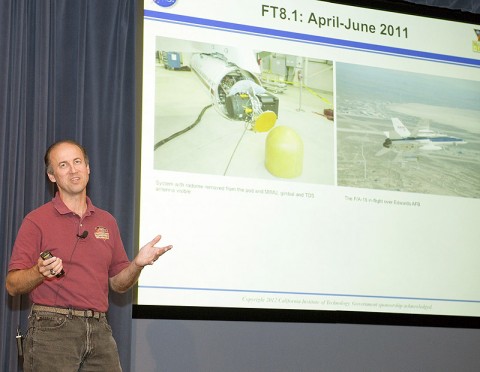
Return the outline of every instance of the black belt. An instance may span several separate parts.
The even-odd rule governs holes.
[[[83,310],[67,308],[56,307],[41,305],[34,304],[32,307],[32,311],[47,312],[66,315],[73,316],[88,318],[93,318],[98,319],[106,316],[106,313],[92,310]]]

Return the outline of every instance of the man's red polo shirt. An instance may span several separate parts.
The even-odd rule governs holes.
[[[38,304],[79,309],[89,309],[104,312],[108,310],[108,279],[117,274],[130,264],[124,248],[116,221],[111,214],[94,206],[87,196],[87,210],[83,218],[70,211],[57,194],[54,199],[28,214],[22,223],[15,242],[8,270],[27,269],[37,264],[37,260],[41,252],[47,250],[51,251],[52,255],[62,259],[65,275],[60,278],[47,279],[30,293],[31,301]],[[85,231],[89,231],[86,238],[78,238]]]

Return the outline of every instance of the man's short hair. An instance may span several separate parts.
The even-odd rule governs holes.
[[[53,149],[59,145],[62,144],[66,143],[71,144],[76,146],[82,151],[86,165],[87,164],[88,166],[89,162],[88,156],[86,150],[82,145],[75,141],[70,139],[65,139],[67,140],[60,140],[50,145],[45,154],[44,159],[46,170],[47,173],[52,174],[53,170],[50,163],[50,154]]]

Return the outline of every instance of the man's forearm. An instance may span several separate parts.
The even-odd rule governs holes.
[[[136,283],[138,279],[143,268],[142,266],[138,266],[133,260],[128,267],[127,267],[118,274],[110,279],[110,286],[115,292],[124,293]]]
[[[6,288],[8,293],[13,296],[29,293],[40,284],[42,283],[45,277],[38,271],[37,265],[36,265],[29,269],[19,270],[15,270],[11,271],[7,274],[6,281]]]

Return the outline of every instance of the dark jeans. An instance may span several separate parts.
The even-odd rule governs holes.
[[[74,371],[91,372],[95,371],[100,372],[122,371],[120,364],[116,342],[113,338],[110,327],[105,316],[100,317],[99,319],[65,315],[41,311],[33,311],[29,317],[29,326],[24,343],[24,372],[56,372],[67,372]]]

